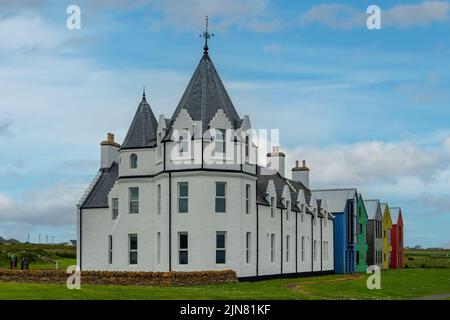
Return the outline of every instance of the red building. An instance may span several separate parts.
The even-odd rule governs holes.
[[[391,263],[390,268],[392,269],[403,268],[404,246],[404,228],[401,210],[401,208],[397,207],[395,208],[389,208],[391,214],[392,222],[392,228],[391,233],[392,244]]]

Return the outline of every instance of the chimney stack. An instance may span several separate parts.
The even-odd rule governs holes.
[[[299,160],[296,161],[296,165],[292,170],[292,180],[299,182],[300,182],[307,188],[309,188],[309,169],[306,165],[306,161],[304,160],[302,161],[302,165],[300,168],[299,164]]]
[[[114,140],[114,134],[112,133],[108,133],[107,136],[107,140],[102,142],[101,143],[101,167],[102,169],[106,168],[110,168],[113,163],[114,162],[118,163],[119,153],[118,153],[120,146],[121,148],[120,144],[116,143]]]
[[[267,163],[269,168],[275,170],[279,172],[281,176],[285,177],[285,155],[284,153],[279,151],[279,146],[274,146],[272,147],[272,151],[271,153],[267,153]]]

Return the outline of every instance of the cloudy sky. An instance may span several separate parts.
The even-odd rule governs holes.
[[[281,145],[288,154],[288,168],[298,159],[306,159],[311,169],[312,187],[356,187],[367,198],[377,198],[403,208],[407,245],[450,246],[450,73],[450,1],[337,1],[203,0],[109,0],[70,1],[52,0],[1,0],[0,5],[0,236],[25,240],[29,232],[33,241],[37,241],[39,233],[55,237],[56,242],[75,238],[75,205],[99,167],[100,143],[111,130],[122,141],[140,100],[143,84],[155,114],[170,117],[202,53],[201,33],[206,13],[211,17],[211,31],[217,35],[211,42],[210,53],[240,115],[249,114],[255,128],[281,128]],[[366,25],[366,10],[369,4],[378,4],[382,10],[382,30],[367,30]],[[66,29],[67,7],[75,3],[81,7],[81,30]]]

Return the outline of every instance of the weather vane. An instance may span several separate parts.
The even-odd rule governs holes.
[[[215,34],[211,34],[208,32],[209,20],[208,16],[206,16],[206,28],[204,33],[199,36],[202,37],[205,39],[204,53],[207,54],[208,54],[208,41],[210,38],[215,36]]]

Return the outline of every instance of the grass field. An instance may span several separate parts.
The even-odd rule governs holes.
[[[351,275],[338,275],[319,277],[292,279],[282,279],[221,285],[186,287],[96,286],[92,285],[82,285],[82,290],[68,290],[65,285],[18,283],[0,283],[0,299],[151,299],[221,299],[225,300],[234,299],[412,299],[429,297],[433,299],[450,299],[450,250],[405,250],[405,265],[407,269],[382,271],[382,290],[368,290],[366,286],[367,274]],[[76,249],[72,247],[47,245],[21,244],[0,245],[0,268],[9,268],[9,255],[14,253],[17,257],[28,256],[31,260],[30,269],[55,269],[55,261],[59,261],[60,268],[64,269],[69,265],[75,264]]]
[[[27,256],[30,260],[30,269],[55,269],[57,260],[60,269],[65,269],[70,265],[76,264],[76,247],[71,247],[60,245],[27,244],[4,244],[0,246],[0,268],[10,268],[10,257],[13,253],[18,259],[18,265],[20,269],[20,259]]]
[[[0,299],[140,299],[219,299],[223,300],[234,299],[370,299],[414,299],[440,295],[439,298],[445,299],[450,297],[450,269],[405,269],[401,270],[391,270],[382,272],[382,290],[368,290],[366,286],[366,274],[350,276],[337,275],[320,277],[293,279],[281,279],[253,282],[207,286],[183,287],[168,287],[104,286],[82,285],[81,290],[69,290],[63,285],[0,283]]]
[[[405,250],[404,259],[404,264],[405,268],[450,268],[450,250],[427,250],[409,249]]]

